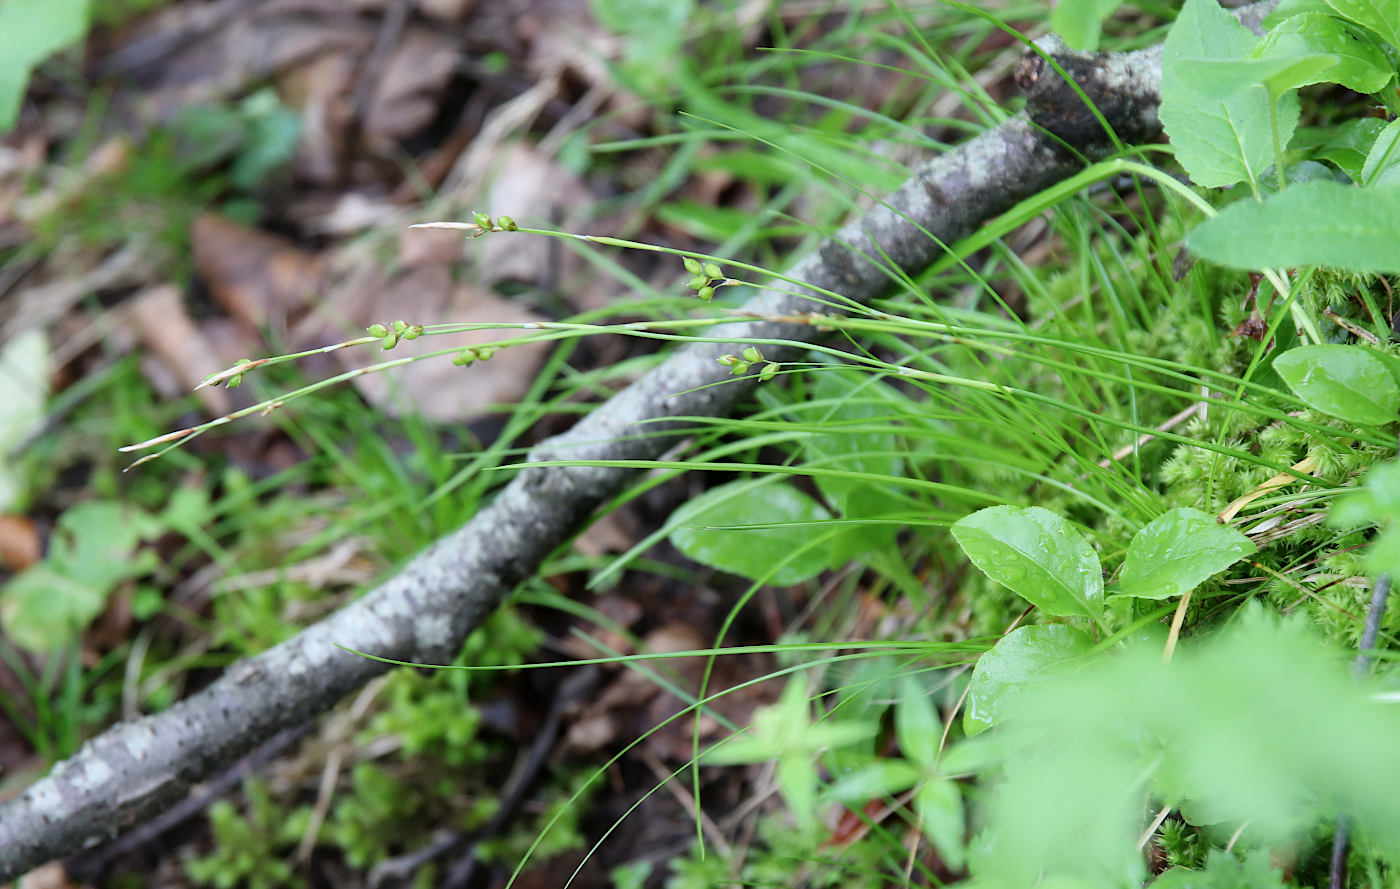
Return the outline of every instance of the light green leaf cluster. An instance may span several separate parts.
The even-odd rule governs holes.
[[[1021,508],[1003,506],[986,508],[955,523],[953,535],[975,566],[1046,613],[1064,617],[1089,617],[1102,622],[1104,589],[1101,562],[1089,542],[1062,517],[1039,507]],[[1138,531],[1129,546],[1118,596],[1158,600],[1185,594],[1255,551],[1254,544],[1237,530],[1217,524],[1211,515],[1184,507],[1166,513]],[[1067,625],[1024,626],[1004,636],[991,651],[981,655],[973,672],[964,717],[964,729],[971,738],[1003,720],[1011,703],[1046,671],[1056,671],[1088,654],[1092,644],[1087,634]]]
[[[88,30],[91,0],[0,0],[0,134],[8,130],[15,123],[30,73],[35,66],[54,53],[82,38]]]
[[[777,760],[776,777],[779,789],[789,809],[808,828],[816,825],[818,788],[821,780],[814,757],[825,749],[844,746],[875,736],[880,729],[877,724],[852,721],[813,721],[806,682],[794,679],[786,687],[778,703],[755,712],[751,731],[707,752],[702,760],[707,766]]]
[[[1241,63],[1248,59],[1262,41],[1233,19],[1231,15],[1211,0],[1188,0],[1164,43],[1162,93],[1160,119],[1180,161],[1196,184],[1206,187],[1226,187],[1241,181],[1256,182],[1275,156],[1271,139],[1271,114],[1279,115],[1278,126],[1290,135],[1298,116],[1296,100],[1281,108],[1271,108],[1272,98],[1262,85],[1243,76],[1225,97],[1214,86],[1206,96],[1197,91],[1192,71],[1207,63]]]
[[[986,833],[971,851],[974,876],[988,885],[1032,885],[1052,877],[1098,885],[1137,884],[1146,876],[1137,844],[1145,795],[1179,807],[1194,824],[1217,823],[1227,832],[1243,824],[1236,849],[1245,850],[1291,841],[1320,821],[1346,811],[1394,865],[1400,858],[1400,796],[1391,777],[1400,773],[1400,713],[1353,680],[1342,658],[1307,635],[1299,621],[1281,622],[1255,607],[1244,612],[1233,628],[1166,665],[1150,647],[1100,659],[1030,686],[1012,702],[997,744],[1011,746],[989,804]]]
[[[625,38],[625,74],[640,82],[655,82],[660,74],[673,69],[681,58],[686,24],[694,12],[695,0],[590,0],[590,6],[597,21],[610,31]]]
[[[11,639],[32,651],[50,651],[65,645],[103,610],[110,595],[120,581],[149,573],[155,568],[156,554],[149,550],[138,551],[139,543],[163,531],[164,524],[135,508],[119,503],[99,501],[77,505],[60,516],[46,558],[12,578],[0,591],[0,624]]]

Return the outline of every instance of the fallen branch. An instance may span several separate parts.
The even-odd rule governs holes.
[[[555,466],[524,469],[462,528],[428,547],[395,576],[353,603],[260,655],[237,662],[209,687],[160,713],[107,729],[19,796],[0,806],[0,882],[133,826],[181,798],[198,782],[278,733],[330,708],[388,666],[347,652],[346,647],[394,660],[446,663],[501,600],[628,483],[633,470],[585,466]],[[790,277],[864,303],[888,290],[893,277],[884,262],[916,275],[944,253],[944,246],[972,233],[980,223],[1081,169],[1085,159],[1109,155],[1114,144],[1079,96],[1043,58],[1029,53],[1016,78],[1028,93],[1028,111],[922,166],[889,200],[844,228],[787,272]],[[753,379],[735,381],[716,359],[735,347],[702,342],[682,349],[564,433],[536,447],[528,461],[654,459],[667,444],[666,436],[636,434],[681,430],[680,416],[723,416],[752,389]],[[1127,143],[1149,141],[1161,134],[1157,116],[1161,50],[1106,56],[1070,53],[1052,39],[1041,43],[1103,113],[1119,139]],[[813,324],[758,320],[724,325],[713,335],[741,340],[784,340],[793,345],[765,350],[772,361],[788,360],[819,334]],[[767,292],[745,308],[763,318],[795,317],[816,307],[801,295]]]

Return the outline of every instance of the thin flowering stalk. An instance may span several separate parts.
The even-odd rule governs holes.
[[[566,232],[554,230],[518,227],[509,231],[577,241],[630,250],[666,254],[696,261],[714,267],[711,278],[717,279],[713,286],[734,286],[751,283],[718,274],[721,265],[752,273],[756,278],[786,283],[796,287],[798,291],[782,291],[823,304],[824,300],[815,298],[813,293],[830,301],[830,307],[868,315],[872,310],[847,296],[795,277],[786,276],[761,266],[734,260],[724,257],[608,236]],[[443,229],[476,232],[476,237],[484,233],[476,223],[444,222],[416,223],[408,227],[414,229]],[[760,289],[776,289],[769,285]]]

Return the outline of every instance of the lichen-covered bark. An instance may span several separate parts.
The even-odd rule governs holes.
[[[631,472],[618,468],[548,467],[523,470],[464,527],[427,548],[394,577],[337,613],[256,657],[239,662],[208,688],[159,714],[110,728],[22,794],[0,805],[0,883],[44,862],[114,835],[182,796],[194,784],[276,733],[330,707],[387,667],[343,650],[349,648],[392,659],[429,663],[446,661],[500,600],[625,485]],[[922,166],[899,191],[796,264],[790,276],[864,302],[886,291],[893,276],[880,266],[886,260],[915,275],[941,255],[943,246],[971,233],[980,223],[1081,168],[1083,157],[1103,156],[1109,144],[1100,125],[1086,126],[1054,73],[1037,60],[1027,115],[1018,116]],[[656,458],[668,442],[653,421],[686,415],[723,416],[748,392],[745,382],[714,385],[730,376],[714,359],[735,347],[700,343],[683,349],[587,416],[570,431],[539,446],[530,460]],[[1151,50],[1107,59],[1052,51],[1131,142],[1155,139],[1160,57]],[[818,335],[811,325],[755,321],[727,324],[717,336],[807,341]],[[810,311],[816,306],[796,296],[767,292],[747,307],[756,314],[771,317]],[[1078,120],[1050,135],[1031,121]]]

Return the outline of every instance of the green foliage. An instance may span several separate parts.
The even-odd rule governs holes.
[[[1400,236],[1400,186],[1350,187],[1327,181],[1313,181],[1291,186],[1263,203],[1245,200],[1231,205],[1188,235],[1187,243],[1192,251],[1203,258],[1229,267],[1243,269],[1319,265],[1369,273],[1392,273],[1400,271],[1400,262],[1390,248]]]
[[[1204,187],[1225,187],[1241,181],[1256,182],[1272,160],[1271,120],[1276,114],[1284,135],[1290,134],[1298,115],[1296,102],[1285,108],[1278,108],[1263,87],[1246,81],[1240,90],[1224,97],[1200,95],[1185,78],[1203,62],[1234,62],[1246,60],[1261,41],[1212,0],[1187,0],[1164,44],[1162,60],[1163,72],[1160,118],[1174,148],[1177,160],[1185,167],[1195,183]]]
[[[219,889],[293,889],[306,885],[289,858],[307,824],[305,809],[298,817],[287,818],[271,797],[264,782],[255,778],[245,781],[243,787],[246,810],[242,813],[228,800],[218,800],[209,808],[209,821],[215,844],[209,855],[189,859],[184,864],[185,873],[194,884]]]
[[[781,368],[784,385],[759,387],[760,412],[697,432],[693,456],[756,476],[712,489],[676,513],[671,540],[694,561],[765,583],[800,584],[855,559],[865,567],[832,577],[812,604],[808,638],[840,638],[852,613],[908,638],[958,639],[958,665],[1005,633],[961,678],[930,655],[917,679],[891,657],[827,679],[839,705],[814,711],[816,686],[797,680],[738,737],[704,757],[705,764],[775,760],[785,812],[762,816],[744,861],[695,854],[673,862],[669,885],[841,885],[939,884],[967,863],[983,885],[1142,885],[1148,874],[1135,844],[1147,808],[1174,807],[1157,841],[1172,871],[1161,884],[1278,886],[1265,846],[1294,839],[1343,809],[1382,838],[1395,835],[1392,810],[1359,793],[1359,766],[1396,727],[1336,669],[1342,656],[1282,629],[1230,616],[1246,597],[1298,610],[1337,643],[1355,631],[1360,571],[1400,566],[1400,558],[1363,562],[1367,533],[1319,526],[1330,492],[1389,450],[1395,383],[1379,350],[1294,345],[1317,340],[1316,305],[1385,336],[1390,307],[1381,282],[1313,270],[1256,294],[1236,269],[1328,262],[1343,268],[1391,272],[1385,221],[1367,213],[1394,174],[1398,128],[1370,118],[1336,122],[1315,108],[1295,138],[1299,86],[1337,82],[1393,103],[1388,19],[1351,4],[1285,3],[1273,34],[1256,39],[1209,0],[1189,0],[1167,44],[1163,115],[1178,159],[1196,183],[1273,199],[1232,204],[1187,243],[1227,269],[1202,265],[1178,282],[1163,267],[1192,221],[1172,195],[1138,191],[1143,208],[1095,185],[1111,176],[1154,179],[1178,196],[1187,189],[1160,172],[1114,159],[992,221],[969,243],[950,246],[933,301],[922,279],[876,310],[829,319],[845,343]],[[904,173],[863,144],[914,140],[949,121],[903,122],[845,106],[800,129],[780,115],[808,100],[789,83],[812,83],[795,58],[832,62],[820,52],[771,54],[763,65],[717,65],[703,5],[594,0],[597,18],[628,44],[618,72],[664,116],[676,104],[688,111],[658,169],[631,161],[654,145],[573,143],[575,165],[596,171],[611,161],[640,184],[628,204],[694,237],[719,239],[728,270],[774,235],[806,234],[782,217],[793,194],[804,194],[800,217],[822,225],[832,214],[803,191],[810,164],[861,187],[900,181]],[[432,824],[475,828],[494,803],[485,792],[433,777],[443,762],[468,775],[498,756],[471,706],[486,673],[393,676],[358,742],[396,737],[401,756],[354,766],[318,842],[361,867],[408,847]],[[374,419],[346,429],[311,422],[305,445],[333,456],[325,482],[360,494],[326,508],[337,530],[366,529],[391,561],[469,515],[486,489],[450,469],[434,432],[408,432],[410,458],[383,444]],[[254,102],[178,122],[164,136],[167,155],[219,173],[220,189],[237,188],[290,138],[286,121]],[[971,71],[975,53],[995,25],[956,7],[957,25],[903,36],[872,29],[868,45],[903,55],[935,90],[967,91],[955,127],[1000,116]],[[219,645],[256,650],[294,631],[293,606],[316,593],[298,584],[273,584],[214,600]],[[1317,478],[1269,494],[1236,523],[1254,538],[1269,521],[1295,531],[1257,544],[1208,515],[1309,455]],[[540,638],[514,614],[473,635],[462,662],[516,664]],[[678,186],[694,171],[756,181],[759,210],[696,206]],[[680,313],[703,313],[745,291],[714,262],[684,258],[690,288]],[[581,845],[584,806],[556,795],[582,778],[556,774],[543,813],[565,816],[532,856]],[[1400,497],[1380,470],[1333,518],[1388,527]],[[1199,590],[1174,665],[1161,666],[1162,599]],[[1062,2],[1056,22],[1073,43],[1091,45],[1111,1]],[[889,812],[849,846],[831,841],[827,819],[839,805],[864,813],[878,800]],[[254,542],[304,515],[294,498],[269,498],[238,534]],[[1029,268],[1009,235],[1030,220],[1047,226],[1056,255]],[[540,820],[488,845],[485,854],[509,863],[519,860]],[[753,343],[724,362],[737,375],[779,373]],[[370,330],[383,346],[432,332],[402,322]],[[921,833],[950,875],[929,872],[905,844]],[[1224,334],[1254,314],[1273,326],[1261,340]],[[517,229],[510,217],[479,213],[472,235]],[[1218,643],[1193,641],[1192,632],[1234,622],[1243,625]],[[1005,631],[1029,601],[1046,623]],[[1024,297],[1029,322],[990,299]],[[1260,568],[1211,583],[1249,554]],[[1325,192],[1353,203],[1317,208],[1309,196]],[[642,870],[615,874],[620,888],[645,880]],[[1369,552],[1400,551],[1383,530]],[[1236,854],[1219,851],[1246,820]],[[1287,184],[1318,177],[1367,185]],[[960,723],[954,706],[966,680],[968,701]],[[457,357],[465,365],[490,357],[473,349]],[[477,793],[467,812],[449,801]],[[1200,403],[1190,421],[1167,420]]]
[[[989,576],[1049,614],[1086,616],[1097,620],[1102,616],[1103,578],[1098,558],[1086,539],[1063,518],[1041,507],[1022,508],[1000,506],[990,507],[959,520],[953,527],[953,535],[972,563]]]
[[[1194,509],[1183,508],[1170,511],[1155,519],[1134,536],[1125,560],[1121,580],[1121,593],[1127,596],[1149,599],[1173,598],[1191,591],[1210,577],[1228,568],[1245,556],[1256,552],[1255,544],[1237,530],[1218,524],[1212,516]]]
[[[1295,394],[1312,408],[1350,422],[1365,425],[1385,425],[1400,419],[1400,388],[1386,364],[1375,351],[1359,346],[1319,344],[1292,349],[1275,359],[1273,368]]]
[[[1180,868],[1188,871],[1202,866],[1205,856],[1205,845],[1199,828],[1194,827],[1179,819],[1168,819],[1160,828],[1155,839],[1156,844],[1169,868]]]
[[[671,541],[683,554],[712,567],[775,584],[791,584],[808,580],[830,565],[828,548],[814,544],[814,526],[831,518],[830,514],[810,497],[782,482],[755,485],[751,482],[734,482],[714,488],[686,503],[673,513]]]
[[[187,170],[193,173],[227,163],[229,181],[235,188],[244,192],[256,192],[266,178],[282,167],[291,159],[301,132],[301,116],[281,104],[274,89],[265,88],[250,94],[232,106],[192,106],[182,109],[168,124],[175,141],[175,153]]]
[[[163,272],[179,282],[190,276],[190,229],[196,217],[215,209],[233,219],[252,224],[262,212],[261,200],[279,180],[278,175],[290,160],[299,135],[300,117],[280,104],[271,88],[255,92],[231,106],[195,106],[183,110],[162,127],[153,130],[131,150],[127,168],[118,175],[97,176],[70,200],[35,222],[35,241],[23,249],[42,254],[78,247],[109,249],[116,245],[134,245]]]
[[[685,39],[685,27],[694,12],[694,0],[590,0],[590,6],[597,21],[610,31],[624,38],[626,49],[623,76],[639,83],[656,82],[660,73],[671,70],[679,63]]]
[[[0,0],[0,133],[7,131],[14,125],[31,70],[47,57],[82,38],[88,31],[91,0]]]
[[[1050,15],[1050,25],[1065,41],[1071,48],[1088,51],[1098,49],[1101,21],[1115,11],[1121,4],[1123,0],[1061,0],[1053,5]]]
[[[1333,82],[1360,93],[1377,93],[1396,75],[1394,67],[1380,46],[1358,33],[1355,27],[1337,18],[1321,13],[1304,13],[1286,18],[1272,27],[1257,50],[1261,59],[1298,59],[1322,57],[1330,59],[1327,64],[1319,69],[1316,78],[1304,77],[1295,79],[1289,88],[1320,82]]]
[[[1012,705],[996,743],[1002,776],[990,799],[985,832],[973,846],[973,875],[997,885],[1026,885],[1052,874],[1105,886],[1140,881],[1145,874],[1135,841],[1145,792],[1178,806],[1192,824],[1245,824],[1245,849],[1286,842],[1318,821],[1346,811],[1368,835],[1388,838],[1379,850],[1394,866],[1400,853],[1400,801],[1389,778],[1400,765],[1400,716],[1353,681],[1343,659],[1304,632],[1299,621],[1280,622],[1257,608],[1247,610],[1229,631],[1179,655],[1172,664],[1163,664],[1155,647],[1138,647],[1027,688]]]
[[[1089,653],[1093,642],[1083,631],[1061,624],[1021,627],[1002,637],[993,648],[978,658],[968,690],[963,719],[964,730],[968,737],[974,737],[1001,721],[1018,694],[1043,672],[1058,670]]]
[[[1179,867],[1172,868],[1150,884],[1155,889],[1282,889],[1286,884],[1279,870],[1273,866],[1268,849],[1256,849],[1240,858],[1217,849],[1211,852],[1204,868],[1195,870]]]
[[[1372,543],[1366,555],[1366,567],[1373,576],[1389,575],[1393,578],[1400,578],[1400,463],[1392,461],[1372,468],[1364,475],[1362,487],[1339,499],[1329,515],[1329,524],[1335,527],[1352,528],[1376,525],[1382,529]]]
[[[443,678],[423,678],[411,673],[399,673],[389,679],[387,706],[369,724],[365,733],[367,740],[378,737],[397,737],[402,741],[402,754],[410,759],[428,755],[455,767],[483,761],[489,750],[476,738],[481,719],[479,711]]]
[[[1327,5],[1338,15],[1374,32],[1383,40],[1393,46],[1400,47],[1400,11],[1390,4],[1373,0],[1326,0]]]
[[[120,503],[98,501],[81,504],[65,512],[60,518],[45,558],[9,580],[0,590],[0,621],[7,635],[17,643],[34,651],[51,651],[66,646],[103,610],[110,595],[123,580],[148,574],[157,566],[155,552],[138,549],[140,543],[162,532],[162,523],[136,508]]]
[[[781,795],[801,827],[810,832],[816,827],[817,797],[819,778],[815,757],[828,748],[844,746],[874,736],[878,730],[877,726],[860,722],[834,721],[813,722],[806,682],[793,680],[787,684],[779,703],[755,712],[752,730],[744,736],[732,739],[707,753],[703,761],[709,766],[777,760],[776,778]]]
[[[1400,181],[1400,138],[1400,121],[1392,121],[1377,133],[1365,157],[1358,175],[1352,177],[1364,185],[1392,185]]]
[[[395,853],[403,851],[423,835],[419,827],[420,819],[429,803],[419,788],[399,780],[393,774],[373,763],[361,762],[351,770],[351,785],[348,793],[338,798],[322,831],[322,838],[342,850],[348,863],[357,868],[367,867]]]

